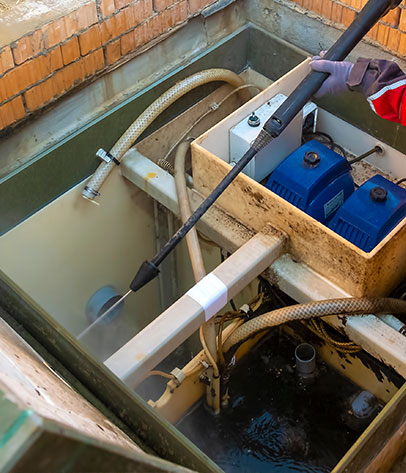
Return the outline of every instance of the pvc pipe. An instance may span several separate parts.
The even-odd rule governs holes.
[[[130,148],[136,140],[157,117],[173,103],[190,91],[204,84],[215,81],[224,81],[236,87],[243,85],[243,80],[235,73],[229,70],[223,69],[209,69],[195,74],[181,81],[176,84],[152,103],[132,124],[116,143],[107,155],[107,161],[103,161],[90,179],[82,192],[82,196],[91,201],[100,194],[100,189],[106,179],[114,168],[121,160],[123,156]]]
[[[314,374],[316,367],[316,352],[313,346],[307,343],[302,343],[296,347],[295,351],[296,367],[297,373],[301,376],[306,378],[310,377]]]

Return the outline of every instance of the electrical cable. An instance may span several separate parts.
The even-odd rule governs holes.
[[[242,90],[249,88],[255,88],[259,91],[261,91],[261,88],[253,84],[246,84],[238,87],[234,89],[225,96],[219,103],[215,102],[210,105],[208,110],[201,115],[192,125],[187,128],[171,147],[164,157],[160,159],[157,163],[158,165],[166,170],[164,166],[168,166],[169,170],[171,168],[165,163],[171,163],[167,160],[172,153],[179,145],[183,141],[187,138],[190,132],[205,118],[212,113],[216,111],[230,98],[234,95]]]
[[[146,377],[146,379],[153,376],[158,376],[163,377],[167,379],[171,379],[171,380],[175,379],[175,376],[173,374],[162,372],[164,371],[156,370],[151,370]]]
[[[307,327],[311,330],[322,339],[329,345],[337,351],[344,353],[356,353],[362,350],[362,348],[352,342],[341,342],[335,339],[327,333],[327,326],[325,322],[320,319],[312,319],[307,322]]]

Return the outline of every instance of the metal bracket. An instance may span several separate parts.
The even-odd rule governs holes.
[[[113,162],[118,166],[120,165],[120,161],[119,161],[112,155],[108,152],[101,148],[96,152],[96,156],[107,163]]]

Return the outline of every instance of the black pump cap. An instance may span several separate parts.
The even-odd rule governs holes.
[[[304,159],[303,159],[305,164],[311,167],[315,167],[319,164],[321,159],[318,153],[317,153],[313,151],[307,151],[305,154]]]
[[[381,187],[378,186],[373,188],[370,191],[370,195],[371,199],[375,202],[384,202],[387,200],[387,196],[388,194],[387,190]]]

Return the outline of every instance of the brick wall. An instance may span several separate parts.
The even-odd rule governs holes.
[[[97,0],[82,4],[79,8],[65,16],[40,27],[0,49],[0,130],[4,131],[20,122],[70,91],[132,56],[145,45],[185,23],[202,9],[217,0]]]
[[[366,40],[374,44],[399,56],[406,56],[406,1],[403,1],[401,6],[389,12],[367,35]],[[367,0],[291,0],[308,10],[317,14],[338,25],[348,26],[354,19],[356,14],[367,2]]]

